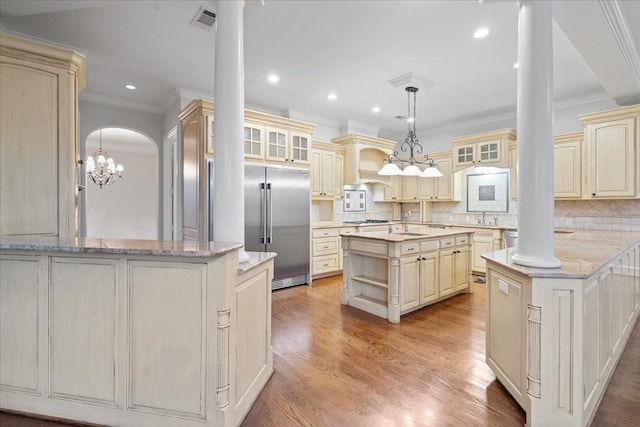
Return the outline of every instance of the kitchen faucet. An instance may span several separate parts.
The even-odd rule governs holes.
[[[486,212],[483,211],[481,214],[481,220],[479,217],[478,221],[478,225],[486,225],[486,220],[485,218]]]
[[[411,211],[407,211],[404,215],[405,223],[404,232],[407,233],[409,232],[408,221],[409,218],[411,214]]]

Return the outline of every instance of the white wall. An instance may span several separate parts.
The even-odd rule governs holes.
[[[158,193],[154,190],[158,188],[157,166],[157,153],[151,152],[137,152],[109,149],[108,141],[103,138],[103,146],[114,159],[116,163],[122,163],[125,169],[123,177],[110,185],[100,188],[92,182],[87,183],[86,194],[87,220],[87,237],[109,238],[146,239],[158,239]]]
[[[101,128],[116,127],[134,130],[148,137],[157,146],[156,166],[156,176],[162,176],[162,151],[161,147],[164,115],[86,101],[81,99],[79,103],[79,130],[80,158],[85,160],[88,154],[85,145],[88,135]],[[162,190],[157,183],[155,188],[156,200],[155,210],[157,231],[154,238],[161,236],[162,214]],[[79,204],[80,208],[80,236],[87,236],[86,218],[87,210],[85,193],[81,192]],[[129,168],[125,165],[126,173],[129,174]],[[81,183],[85,183],[83,175]]]

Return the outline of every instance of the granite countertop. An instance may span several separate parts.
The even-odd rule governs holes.
[[[387,242],[399,242],[422,239],[437,238],[460,235],[463,234],[472,233],[472,231],[462,230],[448,230],[434,229],[426,233],[412,233],[408,234],[381,232],[363,232],[347,234],[340,234],[346,237],[363,238],[386,241]]]
[[[237,243],[182,241],[169,241],[122,239],[79,238],[63,240],[55,236],[36,237],[28,236],[1,236],[0,241],[0,250],[46,251],[51,252],[81,253],[129,255],[143,255],[183,257],[199,257],[203,258],[219,256],[243,246]]]
[[[441,227],[451,227],[477,229],[479,228],[484,229],[507,230],[515,230],[518,228],[514,226],[503,226],[485,225],[469,224],[447,223],[424,222],[410,221],[407,224],[414,225]],[[390,224],[404,224],[404,220],[389,220],[389,223],[361,223],[357,224],[351,223],[322,223],[312,224],[312,229],[338,228],[349,227],[387,226]]]
[[[572,233],[555,233],[555,255],[561,260],[561,267],[552,269],[527,267],[514,264],[511,259],[516,249],[512,248],[482,255],[486,259],[507,267],[515,271],[533,278],[542,278],[585,279],[594,275],[617,256],[640,242],[640,232],[599,231],[579,230]]]
[[[238,270],[238,274],[244,274],[254,268],[271,259],[276,257],[278,255],[273,252],[247,252],[250,258],[247,262],[239,263]]]

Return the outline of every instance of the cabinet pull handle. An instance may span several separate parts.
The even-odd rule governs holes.
[[[415,248],[409,248],[406,250],[411,251],[415,250],[413,249]]]
[[[424,256],[422,259],[423,261],[427,259],[425,258]]]
[[[325,245],[324,247],[323,245],[323,249],[328,249],[329,247]]]
[[[421,258],[419,257],[418,256],[417,261],[421,261]]]
[[[327,267],[328,267],[328,264],[325,264],[322,266]]]

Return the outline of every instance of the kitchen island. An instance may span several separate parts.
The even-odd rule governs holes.
[[[640,314],[640,232],[578,231],[555,235],[555,253],[562,263],[558,269],[544,269],[523,267],[512,262],[513,248],[483,255],[487,262],[486,360],[496,376],[527,413],[527,426],[585,426],[590,423]]]
[[[462,230],[445,230],[433,229],[428,232],[414,233],[362,232],[342,235],[343,264],[344,268],[341,301],[343,305],[349,305],[387,319],[392,323],[398,323],[402,315],[450,297],[460,293],[471,292],[470,283],[470,263],[473,232]]]
[[[0,242],[0,406],[4,409],[98,424],[125,426],[235,426],[241,422],[273,371],[271,340],[271,287],[274,253],[250,253],[250,262],[238,265],[238,244],[198,242],[91,239],[25,238],[2,236]]]

